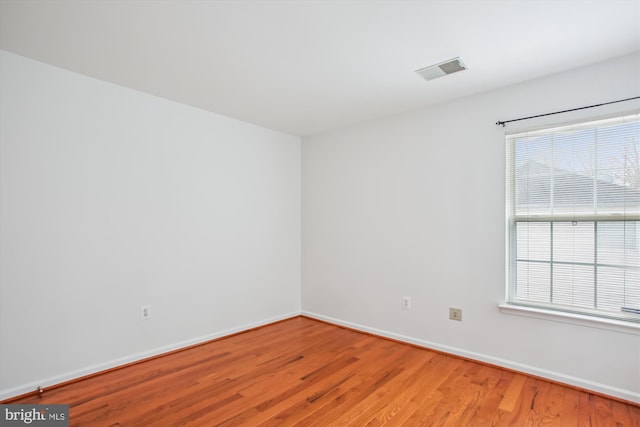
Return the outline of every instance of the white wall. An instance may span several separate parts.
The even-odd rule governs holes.
[[[300,139],[65,71],[6,52],[0,52],[0,234],[0,399],[121,363],[296,314],[300,312]],[[151,304],[152,319],[140,320],[140,305]]]
[[[566,109],[640,95],[640,56],[633,55],[523,84],[317,136],[303,138],[302,158],[303,220],[303,313],[316,317],[524,371],[640,402],[640,334],[632,329],[611,330],[584,325],[510,315],[498,311],[498,304],[504,301],[505,275],[505,170],[504,129],[495,125],[496,121]],[[638,101],[507,126],[506,130],[640,108]],[[463,322],[448,321],[448,307],[463,308]],[[401,297],[412,296],[412,310],[401,309]]]

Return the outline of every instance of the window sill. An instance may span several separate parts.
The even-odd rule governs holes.
[[[635,335],[640,335],[640,323],[636,323],[628,322],[612,319],[601,318],[571,313],[560,312],[531,307],[503,303],[498,306],[502,313],[540,319],[566,323],[588,327],[608,330]]]

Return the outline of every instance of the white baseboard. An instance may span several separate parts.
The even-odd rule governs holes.
[[[608,395],[632,402],[640,403],[640,393],[617,388],[607,385],[515,362],[415,338],[338,319],[306,311],[291,313],[236,327],[149,350],[63,374],[46,378],[6,390],[0,390],[0,401],[34,391],[40,386],[45,388],[68,381],[165,353],[251,329],[296,316],[301,314],[305,316],[334,324],[412,344],[429,349],[436,350],[506,368]]]
[[[570,385],[636,403],[640,403],[640,393],[622,389],[563,374],[515,362],[440,344],[382,330],[306,311],[302,311],[302,315],[319,320],[384,337],[451,354],[505,368]]]
[[[6,390],[0,390],[0,401],[4,400],[34,391],[41,387],[45,388],[96,373],[141,360],[212,340],[272,323],[282,320],[300,315],[300,311],[291,313],[236,327],[197,337],[153,349],[80,369],[62,374],[46,378]]]

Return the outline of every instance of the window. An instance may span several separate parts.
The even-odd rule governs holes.
[[[508,303],[519,305],[640,322],[640,114],[516,134],[507,135],[507,207],[509,242]]]

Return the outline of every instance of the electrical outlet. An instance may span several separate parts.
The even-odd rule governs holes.
[[[451,320],[462,321],[462,309],[458,308],[450,308],[449,311],[449,319]]]
[[[411,309],[411,297],[405,296],[403,296],[402,299],[402,308],[405,309]]]
[[[141,319],[145,320],[150,318],[151,316],[150,305],[142,305],[141,308]]]

